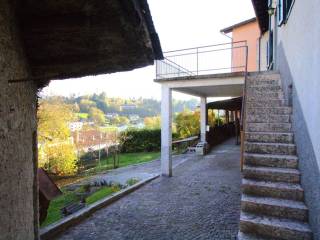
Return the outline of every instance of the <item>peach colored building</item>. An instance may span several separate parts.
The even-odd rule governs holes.
[[[248,49],[248,71],[259,71],[259,49],[260,29],[256,18],[252,18],[221,30],[222,33],[227,34],[232,33],[232,41],[235,42],[243,41],[247,41]],[[243,48],[237,48],[232,50],[232,66],[234,72],[241,70],[241,67],[244,66],[245,60],[245,52]],[[236,43],[232,46],[243,45],[243,43]]]

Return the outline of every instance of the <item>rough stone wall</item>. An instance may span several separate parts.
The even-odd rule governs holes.
[[[19,34],[13,9],[9,0],[2,0],[0,3],[0,193],[0,239],[13,240],[21,239],[25,240],[37,238],[37,204],[37,194],[35,169],[36,163],[35,149],[36,144],[35,140],[36,126],[36,85],[31,81],[9,83],[8,80],[28,78],[28,68],[27,63],[20,40]]]

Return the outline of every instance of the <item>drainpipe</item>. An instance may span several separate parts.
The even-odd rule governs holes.
[[[278,36],[277,37],[278,33],[278,16],[277,18],[278,13],[277,10],[276,10],[273,16],[274,20],[274,29],[273,33],[274,31],[273,39],[274,37],[273,42],[273,60],[274,68],[272,69],[277,70],[278,70],[277,63],[277,44],[278,46],[277,42]]]
[[[220,32],[222,35],[232,40],[230,41],[233,42],[233,38],[229,36],[225,33],[224,32]]]
[[[220,33],[224,36],[230,39],[231,39],[232,46],[230,47],[233,47],[233,37],[228,36],[227,34],[221,31]],[[233,67],[233,50],[231,50],[231,66],[232,67]],[[231,68],[231,72],[232,70],[232,68]]]
[[[260,31],[259,41],[258,56],[258,70],[260,73],[261,69],[261,43],[262,35]]]

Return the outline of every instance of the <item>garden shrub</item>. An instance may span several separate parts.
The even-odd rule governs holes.
[[[161,130],[159,129],[130,129],[126,131],[121,133],[120,138],[121,152],[125,153],[142,152],[153,152],[160,151],[161,145]]]

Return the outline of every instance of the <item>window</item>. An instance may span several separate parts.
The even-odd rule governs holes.
[[[278,25],[280,26],[286,22],[287,21],[291,11],[294,1],[295,0],[278,0],[278,9],[277,13],[278,17]]]

